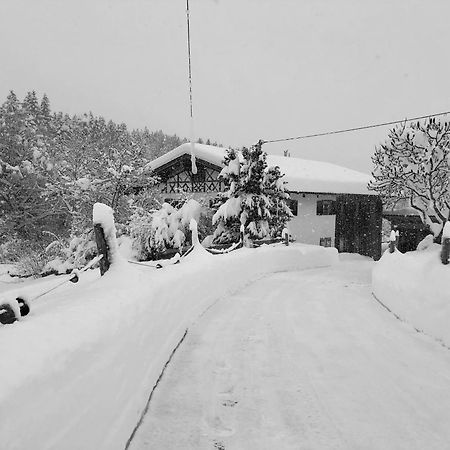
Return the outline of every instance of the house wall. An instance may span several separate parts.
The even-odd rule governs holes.
[[[331,246],[335,247],[335,215],[317,215],[317,200],[336,200],[336,195],[328,194],[307,194],[290,193],[291,199],[298,201],[298,215],[293,217],[293,219],[289,222],[288,227],[292,235],[298,242],[316,245],[320,245],[320,238],[331,238]]]

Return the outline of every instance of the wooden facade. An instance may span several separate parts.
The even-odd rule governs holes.
[[[221,169],[206,161],[196,158],[197,173],[193,174],[191,170],[191,161],[190,156],[185,154],[179,157],[167,164],[159,168],[155,173],[161,179],[160,188],[161,193],[166,194],[176,194],[181,192],[198,193],[213,193],[222,191],[225,187],[223,182],[218,177]]]

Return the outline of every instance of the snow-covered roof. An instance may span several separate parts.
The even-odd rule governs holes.
[[[284,179],[287,183],[287,187],[289,191],[303,192],[326,193],[375,194],[367,189],[367,185],[371,178],[370,175],[327,162],[317,161],[267,154],[267,166],[278,166],[285,175]],[[219,167],[223,167],[223,161],[227,148],[195,143],[195,156]],[[149,163],[146,167],[153,171],[169,163],[173,160],[185,154],[191,155],[191,143],[185,143]]]

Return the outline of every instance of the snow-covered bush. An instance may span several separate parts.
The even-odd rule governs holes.
[[[57,250],[57,254],[43,267],[42,272],[45,274],[53,273],[58,274],[70,273],[73,269],[78,269],[84,266],[93,258],[97,255],[97,250],[92,229],[88,229],[78,236],[71,236],[70,238],[63,241],[55,241],[47,247],[47,252],[53,253]]]
[[[44,269],[48,259],[43,251],[29,249],[25,255],[24,253],[15,263],[14,268],[8,272],[11,276],[24,277],[39,277]]]
[[[199,220],[202,208],[196,200],[190,199],[178,209],[168,203],[163,203],[160,209],[154,210],[149,212],[137,206],[128,226],[130,235],[133,240],[133,247],[137,258],[141,260],[158,259],[166,249],[181,249],[185,243],[190,240],[189,224],[192,219]]]

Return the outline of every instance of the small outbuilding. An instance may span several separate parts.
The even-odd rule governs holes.
[[[381,238],[382,204],[378,195],[367,189],[370,175],[329,163],[267,154],[268,167],[279,166],[290,195],[290,205],[293,217],[288,226],[291,233],[297,241],[309,244],[336,247],[339,252],[357,253],[379,259],[381,255]],[[226,188],[219,177],[226,152],[225,148],[201,144],[194,144],[194,151],[197,174],[192,174],[191,150],[193,145],[186,143],[150,162],[147,167],[160,178],[159,190],[166,199],[177,199],[181,192],[191,192],[196,197],[212,197]]]

